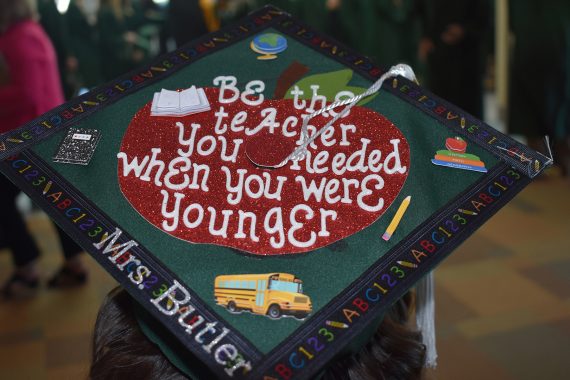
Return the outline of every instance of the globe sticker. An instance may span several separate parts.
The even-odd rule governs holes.
[[[261,55],[256,58],[259,60],[272,60],[277,58],[277,54],[282,52],[287,49],[287,42],[286,38],[276,33],[265,33],[256,37],[252,40],[250,44],[250,48],[255,52]]]

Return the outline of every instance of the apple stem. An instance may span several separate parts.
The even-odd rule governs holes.
[[[273,97],[273,99],[283,99],[285,96],[287,91],[291,86],[305,75],[309,71],[309,67],[304,65],[297,61],[293,61],[280,75],[277,80],[277,82]]]

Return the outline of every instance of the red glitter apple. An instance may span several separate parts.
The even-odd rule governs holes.
[[[219,88],[204,88],[212,110],[184,117],[150,117],[151,101],[142,107],[133,118],[124,136],[118,156],[118,175],[120,188],[127,200],[150,224],[175,237],[189,242],[220,245],[259,255],[291,254],[312,251],[350,236],[369,226],[384,214],[402,189],[410,169],[409,146],[401,131],[382,115],[367,108],[356,106],[310,146],[305,158],[276,169],[259,168],[247,157],[245,146],[258,144],[261,152],[293,149],[298,141],[304,109],[297,109],[292,99],[265,100],[260,105],[248,105],[239,100],[229,103],[219,103]],[[256,137],[269,132],[275,134],[270,145],[256,142]],[[330,117],[320,116],[310,120],[312,125],[323,126]],[[266,127],[257,128],[265,119]]]
[[[445,144],[446,148],[451,151],[459,153],[465,153],[467,146],[467,142],[460,137],[455,137],[451,138],[447,138]]]

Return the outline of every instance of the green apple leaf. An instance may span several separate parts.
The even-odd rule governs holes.
[[[287,99],[292,99],[291,91],[292,91],[296,85],[304,94],[299,96],[300,99],[311,99],[313,91],[311,85],[319,85],[318,94],[326,97],[329,102],[333,102],[337,93],[341,91],[350,91],[356,96],[366,91],[366,88],[350,86],[348,84],[352,78],[353,72],[350,68],[337,71],[320,74],[311,75],[300,80],[288,89],[284,98]],[[377,96],[377,93],[376,93],[360,101],[357,105],[361,106],[367,103]]]

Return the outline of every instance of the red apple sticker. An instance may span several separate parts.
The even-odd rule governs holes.
[[[451,151],[459,153],[465,153],[467,146],[467,142],[460,137],[456,137],[452,138],[447,138],[445,144],[446,148]]]
[[[356,105],[309,146],[303,159],[276,169],[268,169],[255,166],[245,153],[247,142],[255,144],[255,136],[268,132],[274,135],[269,146],[260,146],[260,152],[279,151],[300,145],[302,116],[311,112],[312,102],[296,99],[265,100],[263,94],[264,82],[252,80],[241,94],[231,77],[217,77],[220,88],[204,88],[212,110],[184,117],[150,117],[151,102],[142,107],[133,118],[124,136],[118,158],[118,175],[120,188],[127,200],[150,224],[175,237],[194,243],[216,244],[259,255],[291,254],[311,251],[347,237],[364,229],[382,216],[398,195],[408,175],[410,164],[409,145],[400,130],[379,113]],[[332,116],[324,114],[311,119],[308,131],[311,135]]]

